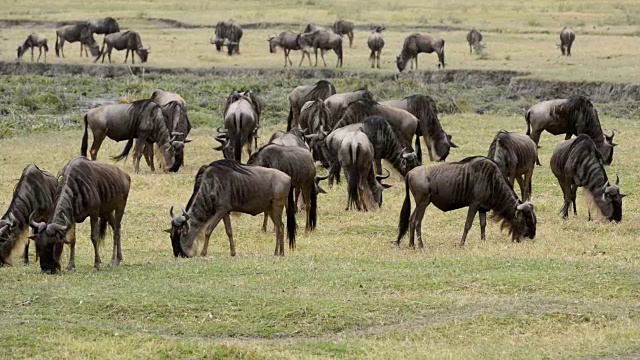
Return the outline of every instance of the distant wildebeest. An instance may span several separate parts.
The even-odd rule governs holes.
[[[130,52],[131,52],[131,56],[132,64],[135,64],[135,54],[137,53],[142,63],[145,63],[148,59],[148,55],[151,49],[146,49],[144,48],[139,34],[134,31],[124,31],[105,35],[102,47],[100,53],[102,56],[102,63],[104,63],[105,56],[108,56],[110,64],[111,62],[111,53],[114,48],[116,51],[126,50],[124,63],[126,63]],[[93,61],[95,62],[101,57],[99,56]]]
[[[46,63],[47,52],[49,51],[47,40],[43,35],[32,33],[26,39],[22,44],[18,46],[17,51],[17,58],[21,59],[25,52],[29,49],[31,49],[31,60],[34,61],[34,48],[38,47],[39,51],[39,55],[37,59],[38,63],[42,54],[42,50],[44,47],[44,62]]]
[[[374,68],[374,64],[375,64],[377,60],[377,68],[380,69],[380,60],[381,52],[385,44],[382,34],[382,31],[386,28],[378,26],[373,29],[373,31],[369,36],[367,42],[368,46],[371,51],[369,58],[371,61],[371,68]]]
[[[336,93],[335,86],[330,82],[326,80],[321,80],[313,85],[301,85],[292,90],[288,97],[290,105],[289,115],[287,121],[287,131],[298,124],[300,113],[302,108],[308,101],[319,100],[324,100]]]
[[[333,32],[338,35],[342,36],[343,35],[347,35],[349,39],[349,46],[351,49],[353,43],[354,35],[354,26],[353,22],[348,21],[340,19],[340,20],[335,21],[332,27]]]
[[[120,32],[120,28],[118,22],[114,18],[110,17],[106,17],[101,19],[92,19],[87,21],[90,27],[91,31],[95,34],[102,34],[106,35],[114,33]]]
[[[445,54],[444,50],[445,42],[443,39],[428,35],[423,35],[416,33],[408,36],[404,41],[401,53],[397,56],[396,61],[397,67],[401,73],[406,67],[407,62],[411,61],[411,68],[412,70],[414,61],[416,69],[418,69],[418,53],[431,53],[436,52],[439,61],[438,68],[445,68]]]
[[[466,37],[470,50],[470,54],[472,54],[473,50],[475,50],[477,55],[481,47],[481,41],[483,40],[483,36],[478,29],[474,28],[469,31],[469,32]]]
[[[362,88],[355,91],[342,93],[337,93],[327,98],[324,102],[331,114],[330,122],[328,125],[328,131],[334,128],[336,123],[341,119],[349,105],[353,102],[360,99],[373,99],[373,94],[365,88]]]
[[[600,124],[597,110],[593,106],[590,100],[585,97],[580,95],[572,96],[568,99],[559,99],[544,101],[533,106],[526,112],[525,117],[527,125],[527,134],[538,145],[541,133],[545,130],[554,135],[565,134],[565,140],[570,139],[572,135],[587,134],[593,140],[601,154],[605,165],[611,165],[613,158],[614,148],[617,144],[613,143],[614,132],[609,136],[605,135]],[[538,159],[537,164],[541,165]]]
[[[380,104],[408,111],[417,118],[420,124],[418,131],[423,137],[428,150],[431,161],[445,161],[449,154],[451,148],[457,148],[456,144],[452,142],[452,136],[446,133],[443,129],[438,117],[435,101],[431,97],[420,94],[415,94],[406,97],[400,100],[391,100],[379,102]]]
[[[227,98],[223,114],[224,124],[224,130],[217,129],[217,135],[213,138],[222,144],[214,150],[222,151],[225,159],[234,159],[239,162],[241,161],[241,152],[243,146],[247,146],[247,151],[249,156],[251,155],[254,141],[257,143],[257,134],[261,112],[263,107],[263,102],[253,91],[243,92],[233,91]]]
[[[326,62],[324,58],[324,54],[325,50],[332,50],[336,53],[337,57],[336,67],[342,67],[343,63],[343,57],[342,36],[321,30],[317,30],[312,32],[301,34],[301,37],[307,41],[314,48],[315,62],[316,67],[318,63],[318,49],[320,49],[322,59],[325,67],[326,67]]]
[[[567,27],[565,27],[561,30],[560,35],[560,42],[561,40],[560,46],[562,55],[571,56],[571,48],[573,43],[575,39],[575,34],[573,30]]]
[[[193,193],[181,215],[175,217],[172,206],[170,213],[172,220],[171,229],[169,230],[174,256],[191,257],[195,256],[198,236],[204,226],[208,225],[205,232],[205,241],[201,256],[206,256],[210,235],[221,220],[224,222],[226,233],[229,239],[231,257],[236,255],[230,219],[230,212],[246,213],[254,216],[264,212],[272,219],[276,232],[276,246],[274,255],[284,256],[284,233],[282,217],[283,209],[287,203],[287,231],[290,250],[295,248],[296,228],[294,195],[290,177],[279,170],[255,166],[245,166],[233,160],[220,160],[201,167],[196,176]]]
[[[495,162],[499,167],[501,172],[512,188],[514,187],[514,180],[517,180],[521,191],[523,201],[530,200],[531,195],[532,179],[534,169],[537,156],[537,145],[526,135],[514,132],[508,132],[504,130],[500,130],[496,135],[490,145],[487,157]]]
[[[99,269],[101,264],[99,253],[99,244],[105,236],[106,229],[108,223],[113,231],[114,244],[111,262],[112,266],[119,265],[122,260],[121,243],[121,223],[127,202],[131,181],[129,175],[114,165],[106,164],[88,160],[84,157],[77,157],[66,164],[58,176],[59,180],[54,208],[48,221],[36,223],[34,216],[30,217],[30,224],[36,231],[35,238],[39,252],[41,269],[46,272],[56,273],[61,267],[60,260],[64,243],[70,244],[70,259],[66,271],[71,271],[75,266],[76,223],[81,223],[89,216],[91,227],[91,239],[94,249],[94,269]]]
[[[552,171],[558,180],[564,196],[564,204],[560,212],[564,218],[568,218],[569,206],[573,203],[574,215],[577,215],[576,204],[576,193],[578,187],[584,187],[589,201],[595,203],[598,212],[609,221],[621,222],[622,218],[622,199],[625,195],[620,193],[618,176],[614,185],[610,184],[604,168],[602,158],[593,141],[586,134],[582,134],[577,137],[558,144],[551,157],[550,163]]]
[[[319,30],[325,31],[326,29],[323,27],[313,23],[310,23],[306,25],[302,32],[305,33],[309,33]]]
[[[215,46],[217,51],[221,51],[223,46],[226,44],[227,45],[228,55],[233,55],[233,53],[239,54],[240,42],[242,38],[243,34],[242,28],[238,25],[231,21],[223,21],[217,23],[215,29],[215,38],[212,42]]]
[[[121,160],[127,157],[135,140],[136,146],[133,162],[135,172],[139,172],[139,163],[146,146],[151,147],[155,142],[161,148],[167,171],[176,172],[181,167],[182,158],[175,155],[184,148],[184,142],[176,140],[176,136],[171,136],[170,129],[167,128],[167,122],[161,107],[151,100],[141,100],[128,104],[114,104],[101,106],[90,110],[84,117],[85,129],[81,146],[81,155],[87,156],[88,140],[88,128],[92,130],[93,140],[90,152],[91,160],[96,160],[99,149],[103,141],[107,137],[118,142],[124,140],[128,141],[122,153],[113,159]],[[149,165],[152,171],[156,170],[152,161]]]
[[[302,51],[302,56],[299,65],[300,67],[306,55],[309,62],[309,66],[311,66],[311,61],[308,46],[301,45],[301,41],[299,41],[302,35],[291,32],[283,32],[278,35],[273,35],[269,36],[268,40],[270,53],[276,53],[277,47],[281,47],[284,52],[284,67],[287,67],[287,61],[291,67],[292,63],[290,57],[290,52],[293,50],[297,51],[298,50]]]
[[[414,234],[417,235],[419,248],[423,248],[421,225],[427,206],[432,203],[443,212],[455,210],[465,207],[469,208],[460,246],[464,246],[468,232],[477,213],[479,212],[481,239],[485,240],[486,213],[491,210],[495,220],[502,221],[501,228],[508,228],[513,240],[518,242],[524,237],[532,239],[536,236],[536,217],[533,206],[529,201],[522,202],[504,178],[498,167],[492,160],[480,156],[466,158],[459,162],[442,163],[427,167],[417,167],[408,173],[405,181],[406,193],[400,216],[397,246],[409,229],[410,233],[409,247],[414,247]],[[416,209],[411,213],[410,191],[416,202]]]
[[[27,241],[24,247],[24,264],[28,266],[29,260],[28,255],[29,239],[23,235],[29,230],[29,220],[30,216],[37,221],[47,221],[49,216],[52,211],[56,196],[57,182],[56,177],[49,173],[40,169],[35,165],[28,165],[23,171],[20,179],[15,187],[10,205],[0,220],[0,266],[6,265],[13,266],[11,254],[20,244],[22,239]]]
[[[55,51],[58,58],[61,53],[63,58],[65,57],[63,49],[65,42],[73,43],[76,42],[81,42],[80,55],[82,57],[83,46],[84,47],[84,51],[88,58],[88,56],[86,48],[88,47],[91,52],[92,56],[96,57],[100,55],[100,49],[93,36],[93,33],[88,23],[84,22],[79,24],[62,26],[56,30],[56,36]]]

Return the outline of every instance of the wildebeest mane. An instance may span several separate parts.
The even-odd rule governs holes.
[[[352,124],[357,123],[361,121],[365,118],[373,115],[377,115],[380,113],[379,108],[379,103],[375,100],[368,98],[361,98],[350,103],[341,118],[336,124],[333,128],[333,130]]]
[[[317,99],[324,100],[330,96],[336,94],[336,90],[334,85],[330,82],[326,80],[319,80],[309,92],[305,95],[303,99],[302,104],[306,103],[308,101],[312,101]]]
[[[570,120],[569,127],[573,134],[586,134],[595,142],[597,146],[601,146],[604,143],[605,139],[599,120],[597,111],[593,106],[592,102],[587,98],[581,95],[575,95],[570,97],[561,105],[557,109],[558,114]]]
[[[407,111],[414,115],[420,120],[421,126],[421,131],[425,131],[430,134],[438,134],[445,133],[438,118],[436,104],[433,98],[420,94],[415,94],[405,97],[404,99],[407,103]]]

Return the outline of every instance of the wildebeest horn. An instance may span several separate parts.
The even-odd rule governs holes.
[[[376,175],[376,179],[380,181],[381,180],[382,180],[386,179],[390,177],[390,173],[388,169],[384,168],[384,172],[385,170],[387,174],[386,176],[380,175]]]
[[[517,206],[517,210],[523,211],[531,207],[532,206],[530,202],[526,201],[527,202],[522,203]]]
[[[182,136],[185,135],[181,132],[172,132],[171,135],[175,137],[180,136]]]
[[[227,130],[222,128],[223,127],[218,127],[216,130],[217,133],[221,133],[223,134],[227,132]]]
[[[172,219],[175,217],[174,214],[173,209],[175,208],[172,206],[171,205],[169,213]]]
[[[619,177],[616,173],[616,180],[615,185],[618,186],[620,181],[619,178]]]
[[[189,220],[189,216],[185,210],[184,207],[181,206],[182,216],[186,219],[184,220]]]
[[[29,217],[29,224],[33,227],[37,229],[41,229],[39,228],[44,225],[46,224],[44,222],[36,223],[33,219],[33,217],[35,213],[35,211],[31,213]]]
[[[325,176],[316,176],[315,180],[316,182],[317,183],[324,180],[328,179],[330,175],[328,174]]]

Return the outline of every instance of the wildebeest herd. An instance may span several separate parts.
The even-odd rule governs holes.
[[[538,221],[532,199],[532,184],[540,134],[545,130],[554,135],[565,134],[566,140],[558,144],[551,157],[550,166],[564,194],[562,216],[567,219],[571,204],[576,215],[576,190],[582,186],[590,199],[589,218],[622,221],[622,197],[619,179],[611,183],[605,169],[613,160],[613,136],[604,135],[596,109],[588,98],[578,95],[537,104],[526,112],[527,135],[501,130],[495,135],[486,156],[475,156],[451,163],[445,162],[452,148],[457,147],[440,123],[434,100],[427,95],[417,94],[380,102],[365,88],[339,94],[332,82],[321,80],[314,84],[297,86],[289,95],[290,110],[286,131],[275,132],[266,144],[257,146],[261,115],[266,105],[254,91],[233,91],[226,100],[223,114],[224,124],[214,135],[224,158],[200,167],[195,177],[192,195],[183,207],[170,207],[170,241],[175,257],[192,257],[197,254],[196,240],[203,231],[205,240],[201,255],[206,255],[210,236],[221,220],[224,224],[232,256],[236,254],[230,213],[264,214],[262,229],[266,232],[268,218],[273,222],[276,240],[274,255],[284,255],[285,232],[291,251],[295,248],[297,233],[296,213],[305,212],[307,233],[322,225],[318,212],[324,190],[319,183],[328,178],[329,189],[340,179],[342,169],[347,182],[346,210],[374,211],[383,205],[383,191],[391,185],[382,182],[391,175],[382,165],[383,158],[405,179],[405,197],[399,217],[397,245],[409,230],[409,246],[414,247],[415,236],[422,248],[422,220],[430,203],[445,212],[467,207],[468,212],[460,245],[464,244],[477,213],[483,239],[489,211],[510,234],[513,241],[535,238]],[[89,218],[95,255],[94,268],[102,265],[98,249],[108,224],[113,232],[112,266],[122,262],[121,228],[131,184],[130,176],[117,166],[97,161],[98,150],[105,137],[128,143],[116,160],[124,159],[135,143],[133,167],[137,174],[142,155],[154,171],[154,145],[161,156],[164,171],[177,172],[184,162],[184,150],[190,129],[187,104],[181,95],[157,89],[149,98],[128,104],[104,105],[88,111],[84,116],[85,130],[80,143],[80,156],[69,161],[56,177],[32,164],[25,168],[16,186],[9,208],[0,219],[0,264],[12,265],[11,252],[24,249],[24,261],[28,263],[28,241],[22,249],[27,231],[31,228],[41,269],[46,272],[59,272],[64,243],[70,246],[69,271],[75,267],[75,225]],[[437,164],[422,167],[422,140],[428,151],[429,159]],[[328,170],[328,175],[318,176],[317,165]],[[93,133],[93,145],[88,149],[88,129]],[[246,164],[242,163],[242,148],[247,148]],[[521,198],[514,190],[515,181],[520,185]],[[411,197],[416,208],[411,212]]]
[[[132,31],[121,31],[118,23],[112,16],[63,26],[56,30],[55,55],[64,57],[63,45],[67,42],[80,42],[80,56],[89,49],[96,62],[101,58],[103,63],[107,56],[111,64],[111,50],[126,50],[125,64],[131,52],[131,61],[135,65],[135,53],[143,63],[148,60],[149,48],[144,48],[139,33]],[[349,38],[349,48],[353,46],[355,24],[352,22],[341,19],[334,22],[329,31],[323,27],[310,23],[299,33],[288,31],[270,35],[267,39],[270,53],[276,53],[277,48],[282,48],[284,53],[284,67],[293,65],[290,57],[291,51],[301,51],[302,56],[298,66],[302,66],[305,55],[311,67],[310,51],[313,51],[315,59],[314,67],[318,65],[318,49],[325,68],[327,66],[324,55],[325,51],[332,50],[337,55],[336,67],[342,67],[344,62],[343,35]],[[436,53],[438,60],[438,68],[445,68],[445,40],[432,35],[413,33],[406,37],[396,58],[396,66],[400,72],[404,71],[409,63],[411,69],[418,68],[418,54],[423,53]],[[241,26],[230,20],[218,22],[215,26],[214,35],[209,42],[214,45],[217,51],[222,51],[226,46],[228,55],[240,54],[240,45],[244,32]],[[370,52],[371,68],[380,68],[380,57],[385,44],[382,32],[386,27],[380,25],[371,27],[372,32],[366,41]],[[32,62],[34,57],[33,51],[36,46],[39,50],[38,62],[44,47],[45,53],[44,62],[48,51],[47,39],[43,35],[33,33],[17,48],[17,56],[19,60],[27,50],[31,48]],[[562,55],[571,56],[571,50],[575,37],[574,31],[565,26],[560,33],[560,44],[556,44],[561,50]],[[466,38],[471,52],[481,53],[484,49],[483,36],[478,29],[474,28],[468,32]],[[92,34],[105,34],[101,49]]]

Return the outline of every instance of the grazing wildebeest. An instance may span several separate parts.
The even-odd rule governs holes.
[[[560,42],[561,40],[560,46],[562,55],[571,56],[571,48],[573,43],[575,39],[575,34],[573,30],[567,27],[565,27],[561,30],[560,35]]]
[[[87,23],[89,24],[91,31],[95,34],[102,34],[106,35],[114,33],[120,32],[120,28],[118,22],[114,18],[110,17],[104,17],[106,18],[88,20]]]
[[[234,159],[240,163],[241,157],[241,151],[243,146],[247,146],[248,156],[252,153],[252,144],[257,138],[257,131],[259,127],[260,116],[263,106],[262,100],[252,91],[244,92],[233,91],[227,99],[224,111],[224,131],[217,130],[218,134],[214,138],[222,144],[214,149],[222,151],[225,159]]]
[[[565,134],[565,140],[570,139],[572,135],[587,134],[593,140],[601,154],[605,165],[611,165],[613,158],[614,148],[617,144],[613,143],[614,132],[609,136],[605,135],[601,127],[597,111],[593,106],[590,100],[582,95],[572,96],[568,99],[559,99],[544,101],[533,106],[526,112],[525,117],[527,125],[527,134],[538,145],[541,133],[545,130],[554,135]],[[539,159],[536,164],[540,165]]]
[[[281,131],[277,131],[269,138],[268,144],[272,144],[284,146],[289,147],[298,147],[303,149],[309,152],[309,147],[306,141],[305,136],[301,130],[297,126],[285,133]]]
[[[102,59],[102,63],[104,63],[105,56],[108,56],[110,64],[111,62],[111,53],[114,48],[118,51],[126,50],[124,63],[126,63],[130,52],[131,52],[131,56],[132,64],[135,64],[135,54],[137,53],[142,63],[147,62],[150,49],[144,49],[139,33],[132,31],[124,31],[105,35],[101,51]],[[95,62],[101,57],[99,56],[93,61]]]
[[[326,29],[323,27],[313,23],[309,23],[303,30],[302,33],[309,33],[313,32],[317,30],[325,31]]]
[[[404,41],[401,53],[397,56],[396,61],[397,67],[401,73],[406,67],[407,62],[411,60],[411,68],[412,70],[414,61],[416,69],[418,69],[418,53],[429,53],[436,52],[439,61],[438,68],[445,68],[445,55],[444,50],[445,42],[443,39],[427,35],[423,35],[416,33],[408,36]]]
[[[100,49],[93,36],[93,33],[88,23],[84,22],[79,24],[62,26],[56,30],[56,36],[55,51],[58,58],[61,53],[63,58],[65,57],[63,49],[65,41],[70,43],[79,42],[81,43],[80,56],[82,57],[83,46],[84,48],[84,53],[88,56],[86,48],[88,47],[91,52],[92,56],[96,57],[100,55]]]
[[[215,29],[215,38],[212,42],[215,46],[217,51],[221,51],[223,46],[225,45],[225,39],[227,44],[228,55],[233,55],[233,53],[239,54],[239,48],[241,39],[243,35],[243,31],[240,26],[231,21],[227,22],[223,21],[217,23]]]
[[[107,223],[112,228],[114,241],[112,259],[112,266],[119,265],[122,260],[121,245],[121,222],[126,205],[131,182],[129,175],[114,165],[106,164],[88,160],[84,157],[78,157],[68,162],[63,168],[58,176],[58,184],[56,200],[50,217],[47,222],[35,223],[35,216],[30,217],[30,224],[36,231],[35,238],[39,252],[41,269],[46,272],[55,273],[61,269],[60,260],[64,243],[70,244],[70,259],[66,271],[71,271],[75,266],[76,223],[81,223],[89,216],[91,227],[91,238],[94,248],[94,269],[99,269],[101,264],[98,246],[106,234]]]
[[[333,129],[335,125],[342,117],[348,106],[353,102],[360,99],[373,99],[373,94],[365,88],[362,88],[352,92],[340,93],[333,94],[324,101],[331,114],[330,122],[328,125],[328,130]]]
[[[174,256],[193,257],[196,252],[196,239],[204,226],[208,225],[205,232],[205,241],[201,256],[206,256],[210,235],[221,220],[224,222],[226,233],[229,239],[231,256],[236,255],[230,219],[230,212],[239,212],[249,214],[254,216],[264,212],[272,219],[276,232],[276,242],[275,255],[284,256],[284,234],[282,214],[286,202],[287,227],[289,246],[292,251],[295,246],[296,228],[294,195],[290,177],[281,171],[257,166],[245,166],[233,160],[220,160],[201,167],[196,176],[194,189],[185,209],[180,216],[173,215],[173,206],[170,210],[172,221],[170,233]]]
[[[342,36],[347,35],[349,39],[349,46],[351,49],[353,43],[354,35],[354,26],[353,22],[348,21],[340,19],[340,20],[335,21],[332,27],[333,32],[338,35]]]
[[[320,49],[322,59],[325,67],[327,66],[324,57],[325,50],[333,50],[337,56],[337,60],[336,67],[342,67],[343,63],[343,57],[342,36],[321,30],[317,30],[312,32],[301,34],[301,38],[305,39],[314,49],[315,61],[315,67],[318,63],[318,49]]]
[[[136,151],[134,155],[133,163],[135,172],[139,172],[139,163],[145,147],[157,143],[163,153],[166,169],[172,172],[178,171],[181,165],[182,158],[175,155],[184,148],[184,142],[176,140],[176,136],[171,136],[162,108],[152,100],[141,100],[128,104],[114,104],[101,106],[93,109],[86,113],[84,117],[85,129],[81,146],[81,155],[86,156],[88,144],[88,128],[92,128],[93,140],[90,152],[91,159],[95,160],[103,140],[107,137],[115,141],[128,141],[122,153],[113,159],[121,160],[128,156],[135,139],[136,142]],[[148,164],[152,171],[156,170],[152,162]]]
[[[490,145],[487,157],[495,162],[498,166],[502,174],[508,181],[511,187],[514,188],[514,180],[517,180],[520,187],[523,201],[530,200],[531,192],[532,177],[537,157],[537,145],[526,135],[514,132],[508,132],[504,130],[500,130],[496,135]]]
[[[610,184],[604,168],[602,158],[593,141],[584,133],[575,138],[564,141],[557,145],[551,157],[550,163],[552,171],[558,180],[564,196],[564,204],[560,212],[564,218],[568,218],[569,206],[573,203],[574,215],[577,215],[576,204],[576,193],[578,187],[584,187],[590,201],[595,202],[595,207],[600,214],[610,221],[620,222],[622,218],[622,199],[625,195],[620,193],[618,176],[614,185]]]
[[[381,52],[385,44],[382,34],[382,31],[386,28],[378,26],[373,29],[373,31],[369,36],[367,42],[368,46],[371,51],[369,58],[371,61],[371,68],[374,68],[374,63],[375,65],[377,59],[377,68],[380,69],[380,60]]]
[[[431,97],[420,94],[415,94],[406,97],[400,100],[391,100],[380,102],[380,104],[408,111],[418,119],[420,124],[418,130],[422,135],[428,150],[431,161],[445,161],[449,154],[451,148],[457,148],[457,145],[452,142],[452,136],[446,133],[443,129],[438,117],[435,101]]]
[[[298,50],[302,51],[302,56],[299,65],[300,67],[306,55],[309,62],[309,66],[311,66],[311,61],[309,52],[308,47],[301,45],[300,39],[302,35],[291,32],[283,32],[278,35],[273,35],[269,36],[268,40],[270,53],[276,53],[277,47],[281,47],[284,52],[284,67],[287,67],[287,60],[289,64],[292,67],[292,62],[290,58],[290,52],[293,50],[297,51]]]
[[[38,63],[42,54],[42,50],[44,47],[44,62],[46,63],[47,52],[49,51],[47,40],[43,35],[32,33],[26,39],[22,44],[18,46],[17,51],[17,58],[21,59],[25,52],[29,49],[31,49],[31,60],[34,61],[34,48],[38,47],[39,51],[39,55],[37,59]]]
[[[437,164],[429,167],[417,167],[408,173],[405,180],[406,194],[400,216],[397,246],[409,228],[410,234],[409,246],[414,248],[414,233],[417,234],[419,247],[423,248],[421,225],[427,206],[432,203],[443,212],[455,210],[465,207],[469,208],[460,246],[464,246],[467,236],[477,212],[479,212],[481,239],[485,240],[486,213],[491,210],[495,219],[502,222],[501,228],[508,228],[513,240],[518,242],[524,237],[532,239],[536,236],[536,218],[533,206],[529,201],[522,203],[501,173],[497,165],[492,160],[478,156],[466,158],[459,162]],[[411,213],[410,191],[416,202],[416,209]]]
[[[470,53],[471,55],[474,49],[478,55],[480,49],[482,45],[480,44],[483,39],[483,37],[479,30],[478,31],[475,27],[468,32],[466,38],[470,48]]]
[[[336,92],[335,86],[330,82],[326,80],[321,80],[313,85],[301,85],[292,90],[288,97],[290,105],[289,115],[287,121],[287,131],[298,124],[300,113],[302,108],[308,101],[319,100],[324,100],[337,93]]]
[[[299,124],[300,128],[307,134],[317,134],[323,129],[329,129],[331,121],[331,113],[329,109],[321,99],[306,102],[300,111]]]
[[[22,239],[27,241],[24,247],[24,264],[29,265],[28,253],[29,240],[24,236],[30,226],[29,217],[33,214],[32,218],[38,221],[47,221],[52,210],[56,198],[57,180],[53,175],[40,169],[35,165],[28,165],[24,170],[14,190],[12,199],[8,209],[0,219],[0,266],[7,265],[12,267],[11,252],[17,248]]]

